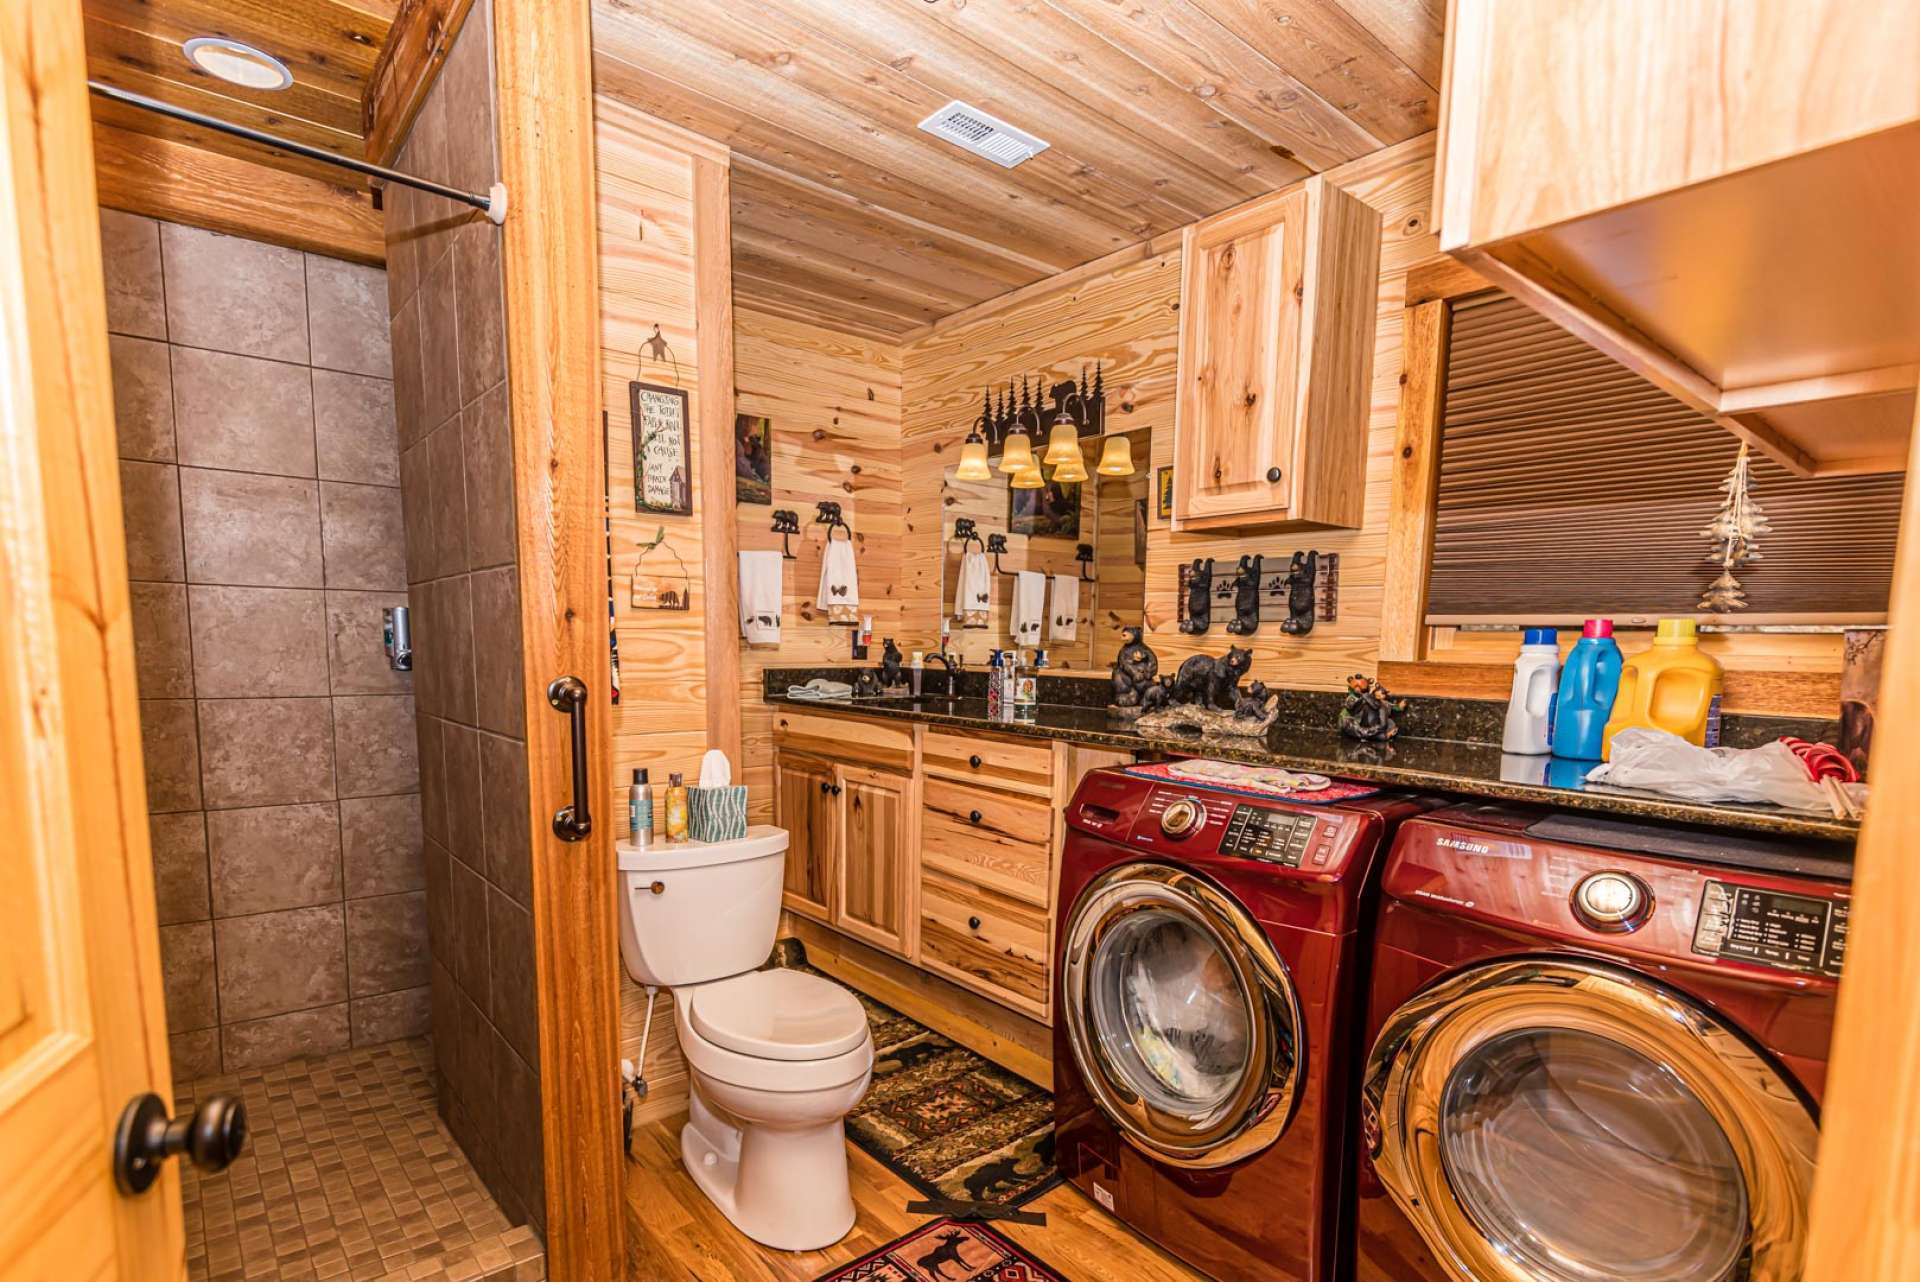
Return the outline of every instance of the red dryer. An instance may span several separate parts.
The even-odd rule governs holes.
[[[1442,809],[1402,826],[1383,875],[1362,1093],[1356,1259],[1360,1282],[1788,1282],[1801,1274],[1822,1090],[1848,922],[1850,857],[1844,846],[1738,837],[1489,804]]]
[[[1400,795],[1372,795],[1316,806],[1167,775],[1165,766],[1092,771],[1069,804],[1056,929],[1055,1080],[1057,1159],[1063,1174],[1099,1204],[1180,1259],[1218,1278],[1333,1282],[1343,1190],[1349,1187],[1367,940],[1362,936],[1380,858],[1396,825],[1435,803]]]

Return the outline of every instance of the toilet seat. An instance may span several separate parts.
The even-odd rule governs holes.
[[[674,990],[676,1028],[682,1053],[693,1073],[744,1088],[781,1093],[833,1089],[861,1079],[870,1071],[874,1057],[872,1038],[857,1000],[827,981],[799,972],[796,977],[826,986],[845,998],[859,1016],[859,1027],[848,1049],[822,1054],[819,1047],[843,1045],[848,1040],[844,1025],[826,1024],[832,1035],[802,1033],[798,1023],[787,1036],[800,1039],[800,1047],[788,1046],[789,1054],[804,1047],[817,1057],[783,1059],[741,1052],[709,1037],[693,1018],[696,1005],[709,1008],[705,1023],[726,1035],[740,1023],[729,1019],[736,1004],[744,1005],[751,999],[735,993],[736,1001],[701,1002],[703,992],[758,977],[791,972],[769,971]],[[802,994],[802,1001],[829,1005],[808,987]],[[773,985],[755,985],[763,999],[778,991]],[[735,1043],[750,1043],[752,1038],[733,1031]]]
[[[718,1047],[755,1058],[788,1061],[810,1061],[830,1058],[855,1049],[869,1034],[865,1011],[848,990],[817,975],[790,969],[772,969],[753,972],[694,987],[688,1006],[690,1024],[704,1039]]]

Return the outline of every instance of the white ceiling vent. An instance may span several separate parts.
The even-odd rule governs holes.
[[[1049,147],[1048,143],[962,101],[956,100],[950,102],[919,123],[919,128],[986,158],[1004,167],[1014,167]]]

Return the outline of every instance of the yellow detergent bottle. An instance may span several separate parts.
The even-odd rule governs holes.
[[[1723,674],[1719,663],[1699,650],[1695,620],[1688,618],[1659,619],[1652,649],[1627,658],[1622,669],[1616,701],[1604,731],[1604,755],[1610,760],[1613,735],[1624,729],[1646,727],[1668,731],[1702,747],[1719,746]]]

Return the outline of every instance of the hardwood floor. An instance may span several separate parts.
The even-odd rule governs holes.
[[[862,1151],[849,1144],[850,1169],[858,1219],[850,1235],[829,1250],[787,1254],[760,1247],[738,1232],[698,1189],[679,1161],[679,1134],[684,1114],[635,1127],[633,1160],[627,1163],[628,1282],[809,1282],[837,1265],[866,1254],[930,1218],[906,1213],[904,1203],[919,1196],[912,1187]],[[1076,1282],[1204,1282],[1204,1276],[1179,1264],[1131,1232],[1072,1187],[1063,1185],[1041,1196],[1025,1208],[1048,1214],[1044,1228],[997,1222],[994,1227]]]

